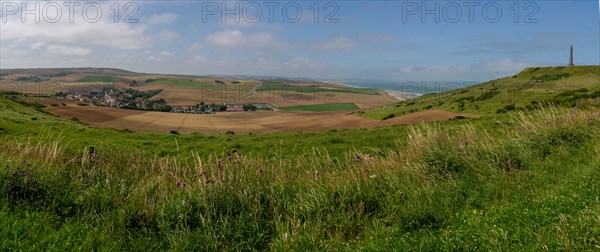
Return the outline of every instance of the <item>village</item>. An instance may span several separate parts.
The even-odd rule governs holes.
[[[266,103],[244,104],[230,104],[226,103],[218,104],[206,104],[203,102],[195,105],[185,106],[171,106],[163,99],[150,100],[163,90],[138,91],[130,88],[124,91],[104,88],[103,89],[82,92],[74,91],[70,92],[68,91],[56,93],[54,96],[78,102],[83,106],[91,104],[97,106],[111,107],[125,109],[179,113],[202,114],[214,114],[218,112],[238,112],[262,110],[266,110],[275,111],[273,105]]]

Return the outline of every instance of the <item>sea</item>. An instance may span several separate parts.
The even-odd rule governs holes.
[[[325,80],[322,82],[340,84],[352,87],[361,88],[375,88],[387,91],[401,92],[405,93],[414,94],[418,96],[433,93],[440,93],[453,90],[472,86],[481,83],[474,81],[401,81],[379,80],[351,80],[345,79],[343,80]]]

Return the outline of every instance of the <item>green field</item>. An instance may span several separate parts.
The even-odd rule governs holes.
[[[255,90],[259,92],[277,91],[301,93],[313,93],[317,92],[332,93],[351,93],[373,95],[381,95],[376,89],[364,88],[353,88],[349,87],[339,88],[329,88],[322,85],[316,84],[313,86],[297,86],[284,82],[276,82],[266,81]]]
[[[87,76],[83,78],[76,81],[77,82],[97,82],[110,83],[115,80],[114,79],[114,78],[110,76]]]
[[[310,105],[296,106],[280,107],[277,109],[284,111],[311,111],[315,112],[334,111],[340,111],[355,110],[360,108],[353,103],[334,103],[332,104],[322,104]]]
[[[544,81],[538,91],[565,102],[543,104],[533,109],[513,109],[497,114],[494,108],[507,106],[495,95],[485,100],[474,100],[481,106],[489,106],[481,118],[371,129],[331,130],[325,132],[229,135],[135,133],[94,127],[49,115],[40,105],[17,102],[18,94],[8,93],[0,96],[0,235],[0,250],[179,250],[238,251],[242,250],[307,251],[398,251],[414,250],[443,251],[451,250],[484,251],[560,250],[591,251],[600,248],[600,133],[600,100],[591,97],[593,86],[584,86],[599,80],[595,74],[576,74],[556,79],[561,70],[543,68],[536,70]],[[439,94],[452,104],[458,93]],[[557,95],[574,90],[587,96]],[[95,146],[95,156],[90,158],[89,145]],[[512,95],[529,92],[529,88],[515,91]],[[419,107],[432,101],[418,99]]]

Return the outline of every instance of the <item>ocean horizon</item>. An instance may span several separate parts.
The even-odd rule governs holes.
[[[356,88],[372,88],[381,89],[387,91],[391,91],[402,92],[421,95],[432,93],[439,93],[472,86],[481,83],[476,81],[400,81],[378,80],[327,80],[321,82],[334,83]]]

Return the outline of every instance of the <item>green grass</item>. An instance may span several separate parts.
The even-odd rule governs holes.
[[[99,128],[61,119],[44,112],[43,107],[0,97],[0,237],[0,250],[34,250],[42,248],[61,250],[200,250],[221,251],[258,250],[323,250],[327,251],[454,250],[477,251],[502,250],[562,250],[587,251],[600,249],[600,168],[600,111],[599,107],[544,106],[534,110],[511,110],[499,114],[494,111],[479,119],[455,120],[411,126],[383,127],[370,130],[335,130],[313,133],[285,133],[254,135],[184,135],[136,133]],[[501,94],[488,95],[472,101],[491,101]],[[94,145],[96,152],[92,163],[89,158],[88,145]],[[569,91],[580,95],[583,91],[569,88],[557,93]],[[503,107],[511,105],[493,101]]]
[[[83,78],[76,81],[77,82],[96,82],[109,83],[115,80],[114,79],[114,78],[110,76],[87,76]]]
[[[460,113],[469,113],[487,116],[494,116],[499,113],[504,113],[507,105],[513,105],[515,111],[536,110],[540,104],[551,104],[569,106],[575,106],[577,101],[581,98],[596,98],[600,96],[600,66],[577,66],[575,67],[559,67],[529,68],[514,76],[494,80],[470,87],[460,89],[442,93],[428,94],[420,97],[379,108],[363,111],[365,116],[375,119],[382,119],[392,114],[398,116],[429,109],[436,109]]]
[[[316,112],[333,111],[340,111],[355,110],[360,108],[353,103],[334,103],[332,104],[323,104],[309,105],[297,106],[279,107],[278,109],[282,110],[283,111],[312,111]]]
[[[272,82],[266,81],[255,90],[258,92],[269,92],[278,91],[294,93],[313,93],[320,92],[333,94],[338,93],[351,93],[371,95],[380,95],[377,89],[363,88],[353,88],[349,87],[339,88],[329,88],[322,85],[316,84],[313,86],[296,86],[289,83],[281,82]]]

